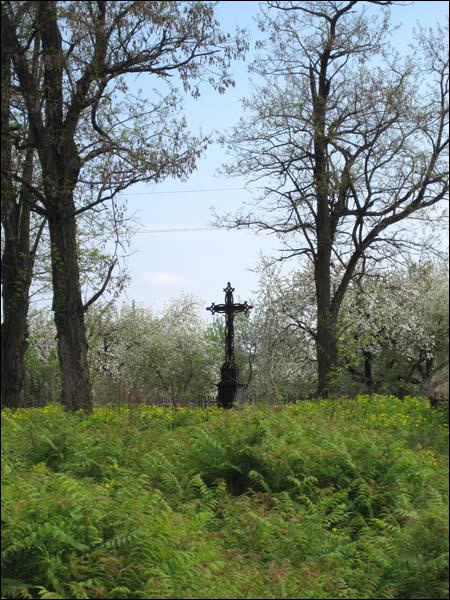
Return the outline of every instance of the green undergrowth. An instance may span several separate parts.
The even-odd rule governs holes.
[[[2,598],[447,598],[448,507],[447,500],[447,420],[443,410],[432,410],[424,399],[362,396],[355,400],[305,402],[286,407],[264,406],[223,412],[218,409],[97,408],[92,415],[63,413],[59,407],[2,412]]]

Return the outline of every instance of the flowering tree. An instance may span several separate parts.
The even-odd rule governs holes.
[[[313,274],[310,270],[282,276],[279,269],[264,258],[258,268],[261,274],[258,293],[255,300],[250,323],[250,331],[254,346],[254,373],[251,385],[251,394],[268,399],[293,395],[311,395],[316,384],[316,355],[313,332],[316,317]]]
[[[35,310],[31,309],[28,318],[28,341],[24,359],[25,374],[24,379],[25,393],[23,403],[19,403],[18,406],[42,405],[51,402],[57,402],[59,397],[60,385],[56,343],[56,328],[51,316],[47,310]]]
[[[400,390],[411,385],[421,384],[431,378],[433,370],[448,366],[448,268],[445,263],[418,265],[411,264],[406,271],[397,270],[387,274],[370,278],[362,285],[354,285],[349,291],[341,314],[340,325],[342,362],[354,377],[360,377],[359,365],[363,362],[363,378],[369,391],[376,389]]]
[[[368,272],[360,282],[353,282],[346,295],[337,325],[337,336],[340,360],[332,374],[335,386],[341,393],[355,393],[363,390],[399,393],[422,389],[434,372],[448,368],[448,267],[445,260],[420,264],[410,263],[407,269],[397,269],[386,272]],[[315,379],[317,356],[314,341],[315,315],[314,277],[311,269],[282,276],[278,268],[265,265],[260,282],[253,333],[256,339],[255,378],[254,386],[265,395],[274,394],[276,389],[291,388],[297,396],[311,395]]]
[[[95,394],[99,400],[107,398],[110,393],[135,400],[164,402],[176,404],[178,400],[198,397],[213,392],[220,364],[218,349],[214,344],[200,315],[203,307],[193,298],[184,296],[170,302],[159,316],[150,310],[133,305],[124,307],[120,311],[112,305],[93,306],[88,315],[89,362],[93,379]]]

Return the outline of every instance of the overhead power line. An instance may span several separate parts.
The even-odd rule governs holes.
[[[148,195],[171,194],[196,193],[204,192],[227,191],[245,190],[250,191],[250,190],[263,189],[260,187],[234,187],[232,188],[209,188],[189,190],[176,190],[170,191],[166,190],[162,191],[144,192],[131,192],[129,193],[125,191],[121,192],[121,195],[133,196],[134,195]]]
[[[164,233],[187,232],[212,231],[214,230],[219,231],[217,230],[226,231],[230,229],[224,227],[208,226],[204,227],[180,228],[154,229],[141,229],[136,231],[136,233]]]

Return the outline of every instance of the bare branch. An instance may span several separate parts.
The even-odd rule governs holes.
[[[89,307],[103,294],[110,280],[113,270],[117,263],[117,259],[114,259],[109,268],[103,284],[101,288],[84,304],[83,309],[85,313]]]

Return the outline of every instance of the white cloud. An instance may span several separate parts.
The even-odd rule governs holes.
[[[143,274],[142,278],[143,282],[148,283],[159,286],[173,286],[183,284],[189,281],[183,276],[167,272],[148,272]]]

